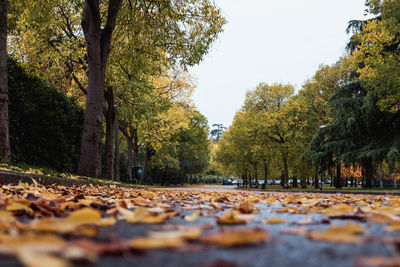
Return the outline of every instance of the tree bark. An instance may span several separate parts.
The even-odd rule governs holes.
[[[378,170],[379,185],[382,190],[383,188],[383,182],[382,178],[381,165],[381,161],[378,165],[377,172]]]
[[[132,142],[131,138],[128,137],[127,139],[128,145],[128,161],[127,172],[130,182],[134,181],[132,179],[133,174],[132,176]]]
[[[286,186],[288,185],[288,167],[287,158],[287,154],[286,152],[282,152],[282,157],[284,170],[283,185]]]
[[[111,44],[112,34],[114,30],[116,18],[122,4],[122,0],[110,0],[108,5],[107,22],[103,29],[100,11],[99,0],[85,0],[81,23],[87,46],[88,66],[88,91],[86,103],[86,110],[82,137],[81,152],[78,170],[78,174],[93,177],[100,177],[101,159],[102,118],[104,99],[104,90],[106,66],[111,48]]]
[[[105,146],[103,160],[103,166],[102,177],[105,178],[114,179],[113,170],[113,154],[114,146],[115,138],[114,140],[115,128],[115,105],[114,107],[115,101],[112,87],[108,87],[105,94],[105,98],[107,103],[107,108],[105,112],[106,123],[106,127]]]
[[[268,173],[268,166],[265,160],[264,162],[264,175],[265,187],[267,187]]]
[[[314,182],[314,188],[317,189],[319,188],[319,170],[317,169],[315,173]]]
[[[139,166],[139,148],[138,139],[137,128],[130,126],[130,136],[132,140],[133,159],[133,165],[136,166],[134,167]]]
[[[335,182],[336,189],[341,189],[342,187],[341,170],[341,164],[342,163],[338,162],[336,168],[336,184]]]
[[[118,121],[116,121],[114,126],[115,130],[114,136],[115,138],[115,146],[114,169],[114,178],[116,181],[120,181],[120,160],[119,141],[119,125]]]
[[[143,170],[142,175],[140,180],[140,184],[144,184],[146,181],[148,177],[149,169],[149,163],[151,159],[152,155],[152,151],[151,148],[146,148],[145,151],[145,159],[143,165]]]
[[[9,135],[9,118],[8,105],[9,101],[8,96],[8,84],[7,61],[7,20],[8,0],[0,0],[0,162],[9,162],[11,155]]]
[[[374,169],[371,160],[367,160],[365,164],[366,183],[365,186],[367,188],[372,188],[373,186],[373,179]]]
[[[258,172],[257,163],[255,163],[254,166],[254,173],[255,185],[257,189],[259,185],[258,176]]]

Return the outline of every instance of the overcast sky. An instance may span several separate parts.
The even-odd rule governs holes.
[[[235,114],[240,108],[244,100],[246,91],[255,88],[259,82],[274,83],[292,83],[298,90],[307,78],[311,78],[321,64],[331,64],[335,62],[344,54],[344,50],[348,37],[345,32],[349,20],[356,19],[364,19],[365,10],[365,0],[215,0],[229,22],[224,26],[224,31],[213,46],[210,52],[199,65],[190,69],[193,76],[197,78],[197,87],[193,97],[194,101],[200,112],[208,118],[210,124],[221,123],[229,127]]]

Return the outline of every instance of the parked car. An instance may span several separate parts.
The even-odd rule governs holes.
[[[225,185],[232,185],[233,184],[231,179],[224,179],[222,184]]]
[[[236,179],[238,180],[234,180],[232,183],[233,185],[240,186],[243,184],[243,180],[241,179]]]

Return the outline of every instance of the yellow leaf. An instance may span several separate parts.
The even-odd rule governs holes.
[[[223,231],[219,233],[215,234],[208,235],[201,238],[201,241],[208,244],[212,244],[224,247],[231,247],[247,245],[259,243],[266,241],[268,237],[267,230],[255,228],[257,229],[247,229],[235,230]]]
[[[133,213],[125,219],[127,222],[132,223],[153,224],[162,223],[168,218],[168,215],[164,214],[159,215],[150,212],[145,208],[141,207],[137,207]]]
[[[29,214],[31,215],[33,214],[33,210],[29,207],[23,204],[17,202],[13,202],[9,204],[8,204],[6,208],[6,211],[11,211],[15,212],[24,211]]]
[[[400,221],[397,221],[393,223],[385,228],[385,230],[390,231],[400,231]]]
[[[194,212],[189,216],[188,215],[184,217],[185,220],[191,222],[193,222],[197,220],[200,214],[200,210],[197,210]]]
[[[317,241],[321,241],[337,243],[360,243],[364,240],[359,235],[363,234],[364,232],[363,228],[356,224],[352,224],[348,223],[343,226],[332,226],[322,232],[314,231],[306,233],[305,236],[313,240]]]
[[[71,213],[65,220],[65,222],[70,223],[77,225],[90,224],[95,224],[101,221],[101,213],[97,210],[96,210],[89,208],[85,208],[78,210]]]
[[[184,245],[184,243],[183,239],[166,239],[146,238],[135,238],[130,241],[130,245],[132,249],[140,250],[155,249],[163,249],[167,248],[169,249],[178,247]]]
[[[282,219],[278,218],[270,218],[266,220],[261,221],[263,222],[261,223],[270,224],[281,224],[286,223],[286,221]]]
[[[198,227],[194,227],[190,228],[186,227],[179,230],[169,231],[149,231],[148,234],[150,238],[159,239],[182,239],[192,241],[197,239],[201,236],[202,232],[202,229]]]
[[[31,249],[20,249],[18,252],[17,256],[20,262],[24,265],[28,267],[65,267],[69,266],[68,262],[65,260],[55,256],[51,255],[52,254],[41,253]]]
[[[304,226],[300,226],[302,227],[297,227],[293,228],[285,229],[280,230],[280,233],[284,234],[288,234],[301,235],[305,233],[306,229]]]

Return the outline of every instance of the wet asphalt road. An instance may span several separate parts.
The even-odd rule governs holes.
[[[255,204],[261,213],[255,216],[254,222],[244,226],[217,226],[203,233],[217,232],[222,227],[231,228],[250,228],[257,227],[267,229],[271,237],[269,241],[258,245],[227,249],[212,247],[206,248],[195,245],[185,251],[157,250],[148,252],[140,255],[106,256],[99,259],[95,266],[107,267],[130,266],[153,266],[172,267],[187,266],[191,267],[216,266],[241,266],[245,267],[272,266],[313,266],[317,267],[342,266],[354,266],[354,259],[361,257],[381,256],[390,257],[399,252],[394,248],[375,241],[367,242],[363,244],[338,244],[312,241],[302,236],[296,235],[282,235],[279,230],[296,227],[289,224],[300,220],[307,215],[280,213],[273,212],[273,208],[280,208],[280,205]],[[147,231],[154,229],[155,225],[133,225],[119,220],[115,226],[103,229],[99,238],[105,237],[111,234],[116,234],[126,239],[141,236],[145,236]],[[384,225],[349,221],[356,223],[360,223],[368,233],[368,237],[372,240],[374,236],[400,237],[400,232],[388,232],[383,230]],[[214,217],[200,217],[196,222],[187,222],[182,218],[194,211],[182,211],[179,216],[169,220],[167,224],[180,225],[200,225],[207,224],[216,225]],[[263,219],[267,219],[273,217],[280,217],[289,223],[276,225],[266,225],[259,222]],[[234,187],[205,187],[192,189],[186,188],[180,190],[218,191],[235,190]],[[0,256],[0,266],[21,266],[16,259]],[[319,223],[315,225],[306,226],[307,230],[324,229],[330,226],[326,224]],[[327,217],[320,214],[310,213],[314,221],[318,222]],[[350,220],[331,220],[331,223],[340,225]]]

